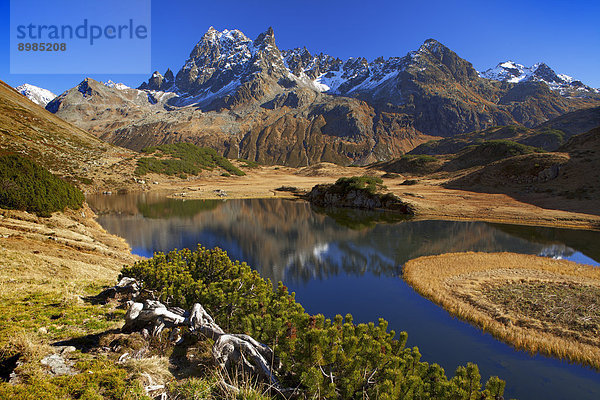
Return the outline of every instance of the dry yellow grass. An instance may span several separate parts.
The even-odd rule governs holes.
[[[87,207],[76,211],[68,210],[64,213],[54,213],[51,218],[41,218],[23,211],[0,209],[0,310],[0,352],[22,353],[32,359],[39,359],[43,353],[49,353],[47,344],[54,340],[80,335],[120,325],[120,321],[107,319],[112,310],[86,304],[81,298],[98,293],[104,285],[113,285],[123,265],[132,263],[139,258],[132,255],[126,242],[122,239],[107,233],[95,220],[95,214]]]
[[[551,303],[537,302],[535,312],[523,312],[520,306],[524,302],[534,303],[539,293],[515,299],[504,298],[500,302],[497,293],[524,295],[522,289],[533,286],[547,290],[547,297],[557,296],[551,291],[559,287],[571,288],[576,300],[579,292],[595,300],[600,292],[600,269],[564,260],[510,253],[454,253],[423,257],[407,262],[403,269],[403,278],[418,292],[441,306],[452,314],[475,325],[517,348],[573,361],[600,369],[600,339],[597,325],[585,324],[591,319],[597,320],[598,312],[595,308],[596,301],[584,305],[574,304],[574,308],[583,309],[585,316],[569,315],[573,323],[565,324],[553,319],[553,311]]]

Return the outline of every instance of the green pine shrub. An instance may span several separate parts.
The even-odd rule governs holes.
[[[233,175],[242,176],[246,174],[235,166],[226,158],[220,155],[213,149],[204,147],[200,147],[190,143],[181,142],[177,143],[149,147],[142,150],[142,153],[159,156],[162,158],[152,157],[142,157],[138,159],[135,173],[138,175],[144,175],[150,172],[172,176],[184,174],[189,175],[197,175],[203,170],[211,170],[215,168],[220,168]]]
[[[366,190],[368,193],[373,194],[377,193],[378,191],[385,190],[386,188],[381,178],[368,176],[354,176],[352,177],[343,177],[339,178],[331,188],[332,191],[338,193],[346,193],[352,190]]]
[[[471,364],[457,369],[455,377],[448,379],[442,367],[421,361],[418,348],[405,348],[407,333],[402,331],[395,339],[395,331],[387,331],[388,323],[381,318],[378,323],[354,324],[350,313],[344,317],[337,315],[332,321],[320,314],[309,316],[281,282],[274,291],[270,281],[264,279],[247,265],[230,259],[225,252],[217,248],[210,250],[199,246],[195,252],[186,249],[165,254],[159,252],[151,259],[123,268],[122,275],[135,278],[162,301],[172,306],[189,308],[196,302],[200,302],[226,332],[245,333],[274,348],[276,355],[281,359],[283,368],[279,378],[287,387],[299,387],[307,398],[356,399],[370,398],[387,399],[471,399],[500,398],[504,390],[503,381],[491,377],[482,392],[479,372],[476,365]]]
[[[73,209],[80,209],[85,199],[83,194],[78,188],[67,182],[62,180],[29,159],[21,155],[0,155],[0,207],[5,208],[22,210],[35,213],[39,216],[48,217],[55,211],[62,211],[67,207]]]
[[[0,382],[0,399],[33,399],[56,400],[74,399],[107,400],[150,400],[139,381],[137,381],[122,367],[106,360],[87,360],[77,362],[74,367],[81,372],[74,375],[53,376],[48,378],[36,376],[30,377],[27,382],[15,384],[4,384]]]

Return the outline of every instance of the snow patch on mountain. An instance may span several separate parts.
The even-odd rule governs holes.
[[[328,55],[321,54],[313,56],[305,49],[298,49],[283,52],[287,67],[293,75],[301,79],[308,78],[319,91],[334,94],[345,94],[374,89],[397,76],[400,71],[405,68],[405,58],[392,57],[387,60],[380,58],[370,63],[365,58],[349,58],[346,62]]]
[[[101,82],[106,86],[112,88],[114,88],[120,90],[131,89],[131,88],[122,83],[116,83],[111,80],[106,81],[108,82]]]
[[[481,77],[494,80],[512,83],[516,83],[534,80],[537,79],[536,72],[542,63],[537,63],[530,67],[527,67],[521,64],[511,61],[507,61],[498,64],[495,68],[491,68],[485,71],[479,73]]]
[[[343,77],[343,71],[330,71],[321,75],[314,81],[320,88],[322,92],[327,92],[329,91],[334,92],[346,81]]]
[[[178,98],[174,101],[174,104],[180,107],[183,107],[195,104],[204,103],[220,98],[235,91],[235,89],[241,85],[241,82],[238,80],[233,80],[223,87],[217,91],[213,93],[209,88],[200,93],[195,95],[182,96]]]
[[[57,96],[49,90],[25,83],[15,88],[17,91],[35,103],[43,107],[44,107]]]

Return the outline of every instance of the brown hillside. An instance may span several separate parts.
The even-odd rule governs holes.
[[[94,188],[131,179],[132,163],[123,160],[132,157],[135,153],[106,143],[81,129],[65,121],[24,97],[5,83],[0,80],[0,151],[4,153],[17,153],[26,155],[53,172],[77,183],[90,185],[90,179]]]
[[[574,136],[560,149],[560,153],[527,154],[498,161],[447,183],[445,187],[496,193],[506,193],[520,200],[529,202],[547,208],[582,212],[596,215],[600,215],[600,126],[586,133]]]

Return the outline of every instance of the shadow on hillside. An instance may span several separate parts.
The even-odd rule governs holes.
[[[499,194],[505,194],[520,202],[525,203],[552,210],[581,213],[600,216],[600,197],[597,193],[570,191],[565,189],[562,194],[557,194],[548,190],[544,191],[534,186],[522,185],[502,185],[498,184],[494,185],[485,185],[467,182],[466,179],[458,179],[444,184],[444,188],[468,191],[480,193]],[[600,224],[596,225],[595,229],[600,229]]]
[[[121,333],[121,329],[112,329],[100,333],[87,335],[56,342],[51,345],[54,346],[72,346],[79,350],[83,353],[87,353],[91,351],[100,347],[101,339],[108,335],[115,335]]]

